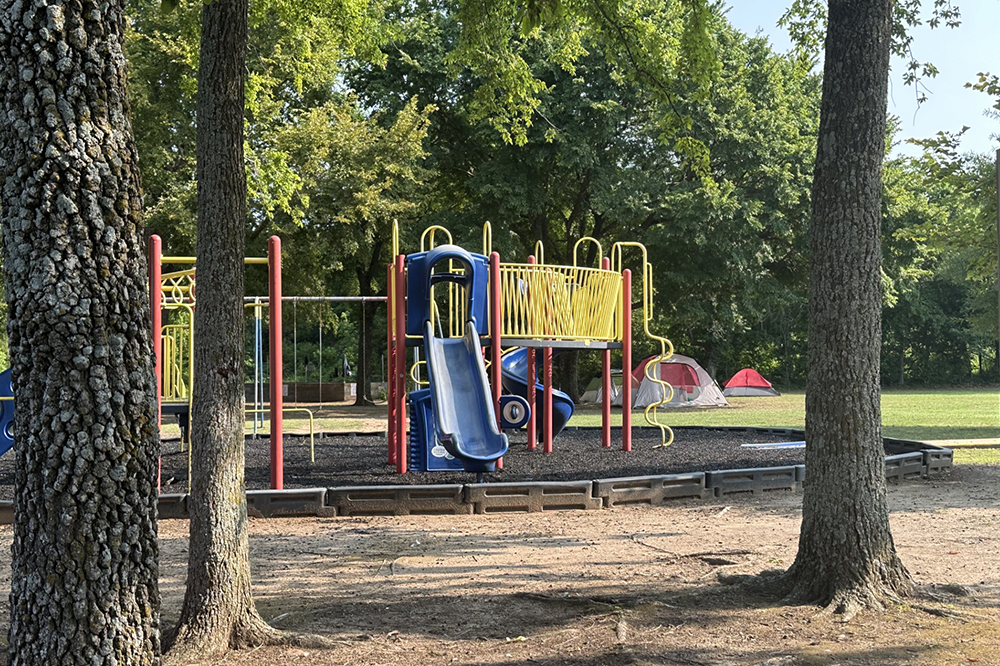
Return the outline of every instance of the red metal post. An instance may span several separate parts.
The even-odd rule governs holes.
[[[552,453],[553,447],[552,416],[552,367],[553,351],[551,347],[546,347],[543,351],[543,397],[544,405],[543,409],[544,413],[543,422],[543,452],[547,454]]]
[[[502,329],[501,310],[500,267],[500,258],[498,252],[491,252],[489,259],[489,297],[490,319],[491,377],[495,416],[498,428],[502,433],[500,400],[501,394],[501,333]],[[497,469],[503,469],[503,459],[499,458],[496,463]]]
[[[602,352],[602,446],[608,449],[611,445],[611,421],[610,417],[611,395],[611,351],[607,349]],[[602,259],[601,269],[605,270],[610,270],[610,259],[606,257]]]
[[[396,353],[395,379],[396,383],[396,434],[397,438],[396,471],[401,474],[406,473],[408,466],[408,454],[406,424],[406,357],[405,334],[405,316],[406,304],[405,299],[404,264],[405,256],[399,254],[396,258],[395,271],[395,300],[396,304],[395,321]]]
[[[632,292],[632,278],[630,270],[623,270],[622,296],[622,331],[623,341],[622,359],[623,370],[622,393],[622,451],[631,451],[632,447],[632,332],[631,296]]]
[[[388,398],[387,415],[387,464],[392,465],[396,463],[397,440],[395,411],[396,407],[396,391],[395,370],[396,366],[394,336],[394,314],[396,307],[393,288],[394,270],[393,264],[388,264],[387,269],[387,356],[386,374]]]
[[[528,347],[526,360],[527,362],[526,378],[527,390],[526,396],[530,411],[529,419],[527,425],[527,450],[532,451],[536,450],[537,444],[537,411],[536,379],[537,375],[536,366],[536,350]],[[533,255],[528,257],[528,264],[535,264],[536,260]]]
[[[269,347],[270,423],[271,485],[272,489],[279,490],[283,489],[283,366],[282,343],[282,296],[281,273],[281,242],[279,237],[273,235],[268,242],[268,249],[270,336]]]
[[[162,424],[161,408],[162,396],[162,313],[161,305],[162,297],[162,241],[158,235],[152,235],[149,241],[148,254],[149,300],[151,323],[151,338],[154,354],[156,390],[156,412],[159,430]],[[158,455],[157,489],[159,493],[161,482],[160,474],[161,462]]]
[[[501,369],[500,359],[501,353],[501,328],[502,330],[500,287],[500,258],[498,252],[492,252],[489,259],[490,332],[492,389],[496,419],[499,428],[500,423]]]

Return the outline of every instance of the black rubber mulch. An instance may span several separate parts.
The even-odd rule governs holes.
[[[526,435],[522,432],[509,433],[512,447],[504,459],[504,470],[486,475],[486,481],[566,481],[797,464],[804,463],[804,449],[762,450],[742,448],[743,443],[787,441],[795,438],[782,435],[714,430],[678,430],[675,443],[667,448],[653,448],[660,440],[658,430],[634,428],[632,452],[622,452],[619,429],[614,430],[611,449],[601,448],[600,430],[566,430],[555,441],[553,454],[526,451]],[[386,463],[385,435],[348,435],[316,437],[316,464],[309,463],[309,438],[286,436],[284,444],[284,488],[398,484],[438,484],[475,482],[475,475],[463,472],[442,472],[397,474]],[[255,439],[246,440],[246,478],[248,490],[269,488],[269,442],[266,438]],[[164,494],[187,492],[187,453],[179,453],[176,441],[163,444],[162,474]]]

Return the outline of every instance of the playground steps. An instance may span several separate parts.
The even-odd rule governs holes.
[[[161,519],[185,519],[189,517],[188,508],[188,494],[161,494],[158,498],[158,517]]]

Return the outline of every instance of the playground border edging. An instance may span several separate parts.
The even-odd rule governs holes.
[[[731,494],[748,492],[754,495],[770,491],[779,490],[799,491],[802,487],[802,482],[799,478],[799,465],[794,465],[783,466],[765,467],[712,471],[706,472],[706,487],[713,490],[715,498]]]
[[[530,513],[557,510],[571,510],[576,509],[589,510],[602,508],[603,504],[601,498],[594,495],[594,481],[578,481],[550,482],[506,482],[469,484],[465,486],[465,501],[475,507],[475,514],[483,514],[507,512],[525,512]]]
[[[594,480],[593,495],[601,499],[603,508],[610,508],[614,506],[641,504],[658,505],[669,499],[691,498],[696,499],[706,499],[714,494],[706,486],[706,474],[701,472],[654,476],[636,477],[625,477]]]
[[[248,516],[257,517],[335,517],[390,515],[460,515],[563,510],[591,510],[638,504],[660,505],[671,499],[706,499],[747,492],[755,495],[776,490],[800,491],[805,480],[805,465],[796,465],[561,482],[503,482],[483,484],[443,484],[360,486],[247,491]],[[950,449],[912,440],[882,438],[888,454],[885,459],[886,479],[895,482],[921,477],[953,467],[953,453]],[[162,494],[158,499],[159,519],[189,519],[189,494]],[[803,430],[778,428],[682,426],[674,430],[721,430],[733,432],[753,432],[803,438]],[[13,501],[0,501],[0,524],[13,524]],[[577,427],[567,429],[600,431],[599,427]],[[359,432],[354,435],[385,434]]]
[[[336,487],[326,489],[326,506],[335,509],[337,516],[412,515],[457,515],[473,513],[473,505],[465,501],[466,486],[460,484],[401,485]]]

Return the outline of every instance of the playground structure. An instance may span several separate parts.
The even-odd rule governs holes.
[[[398,227],[393,227],[393,263],[388,268],[387,354],[389,361],[387,460],[400,473],[412,470],[461,469],[479,474],[502,467],[508,444],[502,428],[528,427],[528,449],[552,453],[554,440],[574,411],[572,399],[552,386],[552,356],[563,349],[601,351],[604,389],[611,386],[611,350],[622,349],[623,367],[631,367],[632,321],[632,271],[624,267],[624,251],[637,248],[641,256],[643,322],[645,334],[660,343],[660,361],[674,353],[669,341],[652,334],[652,269],[642,244],[616,243],[607,257],[597,239],[583,237],[574,246],[573,266],[546,265],[541,241],[525,264],[501,263],[498,253],[492,251],[492,231],[488,221],[483,229],[483,254],[474,254],[451,244],[448,230],[431,226],[421,237],[421,252],[407,256],[399,253]],[[194,370],[195,257],[163,256],[161,240],[153,235],[149,244],[151,327],[157,350],[156,365],[160,414],[177,414],[182,427],[182,451],[189,431]],[[270,238],[267,257],[245,258],[245,264],[268,266],[268,296],[244,297],[254,321],[254,401],[250,413],[255,433],[263,413],[270,415],[271,489],[283,488],[283,405],[281,301],[301,299],[281,294],[280,239]],[[661,429],[661,446],[671,444],[674,433],[657,419],[657,407],[670,401],[672,388],[652,375],[649,379],[663,385],[664,400],[646,407],[646,421]],[[264,410],[263,310],[268,310],[269,406]],[[598,267],[579,266],[578,256],[581,245],[595,246]],[[632,450],[632,414],[623,411],[622,450]],[[602,446],[611,447],[610,404],[603,405]],[[407,372],[407,349],[414,348],[414,360]],[[446,245],[435,245],[436,233],[448,237]],[[623,397],[630,401],[632,386],[625,385]],[[407,393],[408,376],[418,389]],[[426,365],[427,381],[419,376]],[[164,325],[164,312],[172,319]]]
[[[181,424],[182,433],[181,446],[185,444],[185,436],[189,431],[193,390],[194,366],[194,310],[196,306],[195,256],[163,256],[161,239],[154,235],[149,241],[149,291],[152,337],[156,354],[155,369],[157,380],[157,412],[162,426],[162,414],[177,414]],[[268,242],[268,257],[246,257],[244,265],[265,265],[268,270],[268,295],[266,304],[270,312],[269,359],[279,359],[270,364],[270,382],[269,409],[271,461],[271,489],[283,489],[283,408],[281,310],[282,303],[280,238],[271,237]],[[254,299],[250,306],[256,310],[255,322],[259,326],[263,299]],[[163,316],[167,312],[184,321],[163,325]],[[163,273],[163,266],[179,266],[183,268]],[[187,440],[189,479],[191,447]],[[254,415],[264,411],[255,407],[249,411]]]
[[[187,448],[190,473],[190,425],[194,370],[194,311],[196,304],[196,279],[195,256],[163,256],[161,239],[154,235],[149,240],[149,293],[151,308],[151,328],[156,354],[158,413],[162,424],[162,414],[177,415],[181,430],[181,451]],[[268,242],[268,257],[246,257],[244,264],[266,266],[268,271],[268,296],[244,296],[244,306],[251,314],[253,325],[253,398],[245,412],[251,419],[254,436],[264,424],[264,415],[268,417],[270,432],[272,489],[283,489],[283,413],[294,412],[304,413],[309,421],[310,459],[315,462],[315,420],[312,410],[302,407],[285,407],[282,357],[283,349],[282,302],[291,301],[293,308],[293,355],[296,378],[298,365],[296,305],[300,302],[356,302],[385,301],[385,297],[304,297],[283,295],[281,288],[281,246],[279,237],[271,237]],[[322,394],[322,326],[320,332],[320,390]],[[163,272],[163,266],[180,266],[177,270]],[[175,321],[164,325],[164,312]],[[264,324],[264,312],[269,314],[266,334]],[[265,383],[265,362],[268,368],[268,377]],[[4,399],[0,385],[0,405]],[[265,337],[269,352],[264,353]],[[0,435],[0,450],[4,443]]]
[[[393,263],[387,267],[388,300],[387,351],[390,369],[387,444],[387,460],[398,472],[461,469],[479,474],[502,466],[508,444],[502,428],[527,426],[527,450],[535,450],[540,439],[544,453],[552,452],[554,439],[573,413],[573,402],[552,386],[552,357],[559,350],[594,350],[602,353],[602,384],[606,395],[611,391],[611,350],[622,349],[622,367],[631,369],[632,335],[632,271],[624,267],[625,250],[638,250],[641,257],[643,328],[646,335],[660,345],[659,362],[674,354],[670,341],[652,333],[652,270],[644,245],[630,242],[615,243],[608,258],[596,238],[582,237],[574,246],[572,266],[546,265],[541,241],[526,263],[501,263],[499,254],[492,251],[492,230],[488,221],[483,230],[483,254],[474,254],[452,244],[450,232],[433,225],[422,233],[419,253],[404,255],[399,252],[398,227],[393,230]],[[658,408],[672,400],[673,388],[659,376],[648,375],[648,380],[662,386],[662,399],[645,407],[646,422],[661,429],[661,447],[673,442],[673,431],[658,419]],[[594,244],[599,268],[580,266],[578,256],[581,244]],[[602,446],[611,447],[610,402],[602,404]],[[632,450],[632,414],[623,409],[622,450]],[[625,404],[631,404],[632,383],[626,381],[622,387]],[[537,382],[537,352],[542,356],[542,381]],[[488,362],[484,362],[480,339],[488,341]],[[421,381],[418,370],[426,364],[428,381]],[[434,244],[438,232],[448,240],[443,246]],[[408,379],[422,388],[408,394]],[[408,371],[407,349],[416,349]],[[421,348],[426,360],[417,358]]]

